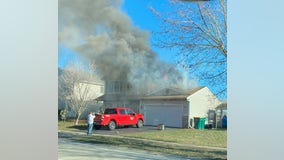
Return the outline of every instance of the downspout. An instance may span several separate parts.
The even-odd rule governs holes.
[[[188,113],[189,111],[188,116],[189,114],[189,119],[188,128],[194,129],[195,128],[191,125],[192,124],[190,123],[195,121],[191,118],[190,113],[191,113],[190,110],[191,109],[190,104],[190,100],[188,96],[187,98],[189,110]]]

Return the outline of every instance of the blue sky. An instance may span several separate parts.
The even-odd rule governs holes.
[[[163,0],[125,0],[122,6],[122,10],[128,15],[130,16],[134,25],[144,30],[148,30],[151,34],[152,31],[159,31],[159,20],[157,16],[151,11],[150,11],[149,7],[153,7],[161,11],[164,10],[165,6],[168,4],[167,1]],[[175,59],[174,52],[169,50],[170,49],[164,49],[156,47],[152,44],[152,50],[156,52],[161,60],[173,63],[175,62]],[[153,39],[153,35],[151,35],[151,44]]]

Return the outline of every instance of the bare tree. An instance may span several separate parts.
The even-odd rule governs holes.
[[[71,109],[76,114],[75,125],[77,125],[81,115],[88,106],[89,104],[93,102],[96,97],[94,94],[95,94],[92,89],[92,85],[90,82],[94,81],[95,77],[92,73],[87,71],[81,67],[76,67],[72,66],[63,70],[63,72],[59,77],[59,96],[60,96],[64,97],[62,98],[68,101],[68,105]]]
[[[156,38],[154,43],[160,47],[172,49],[177,52],[178,59],[177,63],[187,70],[192,77],[197,77],[201,83],[206,83],[215,87],[212,91],[216,94],[226,95],[227,77],[227,0],[219,0],[199,1],[193,0],[189,1],[173,0],[169,0],[171,9],[164,11],[160,11],[151,6],[150,9],[162,20],[161,27],[161,31],[156,32]]]

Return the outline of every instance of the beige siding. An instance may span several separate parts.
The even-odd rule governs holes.
[[[83,96],[85,100],[92,100],[97,98],[98,97],[103,95],[104,93],[104,89],[101,87],[105,87],[104,86],[100,84],[84,83],[79,83],[75,85],[74,88],[75,95],[79,98]]]
[[[207,87],[205,87],[203,88],[187,98],[189,102],[189,119],[192,119],[193,122],[194,117],[206,117],[206,122],[207,124],[208,113],[209,109],[214,109],[221,103],[213,94]]]
[[[86,101],[92,101],[92,103],[88,105],[86,109],[83,112],[80,118],[82,119],[86,119],[86,117],[90,111],[94,112],[98,112],[100,108],[103,105],[102,102],[98,102],[93,100],[102,95],[104,94],[104,85],[99,83],[83,83],[85,82],[81,83],[75,84],[74,89],[74,93],[79,99],[80,97],[80,96]],[[70,113],[70,116],[75,116],[75,114]]]

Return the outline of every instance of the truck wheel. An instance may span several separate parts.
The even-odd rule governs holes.
[[[136,125],[138,127],[136,128],[141,128],[143,125],[143,121],[140,119],[139,119]]]
[[[116,123],[114,121],[110,121],[108,125],[109,130],[114,130],[116,127]]]
[[[96,125],[94,126],[96,130],[99,130],[101,127],[101,125]]]

